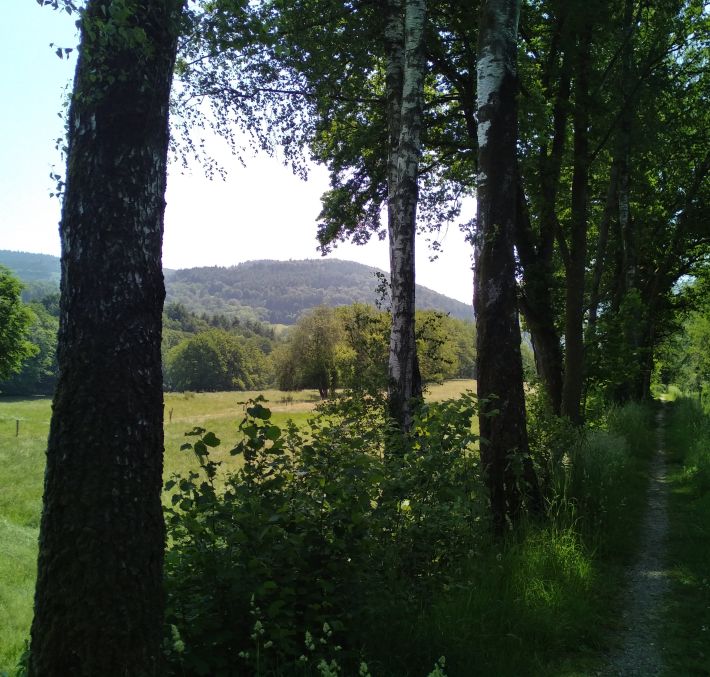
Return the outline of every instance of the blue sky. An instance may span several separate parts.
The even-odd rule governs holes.
[[[49,45],[74,47],[77,41],[74,16],[37,5],[36,0],[2,0],[4,13],[0,33],[0,52],[3,58],[0,86],[5,98],[0,109],[0,249],[21,250],[59,255],[58,225],[60,209],[58,200],[49,196],[53,188],[50,172],[65,173],[54,141],[63,134],[62,104],[74,73],[75,55],[60,60]],[[307,183],[297,178],[276,159],[260,156],[248,159],[246,169],[233,159],[220,139],[208,140],[210,153],[228,170],[227,180],[208,181],[197,166],[187,175],[178,165],[169,168],[163,261],[166,267],[175,268],[208,265],[231,265],[258,258],[293,259],[317,257],[315,236],[320,194],[328,187],[324,169],[315,167]],[[418,242],[417,282],[470,304],[472,293],[470,249],[454,225],[443,239],[444,252],[434,263],[430,262],[424,241]],[[341,244],[331,256],[357,261],[388,270],[387,243],[373,242],[363,247]]]

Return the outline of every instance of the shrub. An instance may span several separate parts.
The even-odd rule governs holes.
[[[704,411],[700,403],[696,400],[688,398],[680,398],[674,402],[671,414],[671,424],[667,431],[668,444],[671,456],[676,460],[683,463],[685,474],[692,479],[697,494],[702,495],[710,492],[710,419]]]
[[[473,396],[467,395],[458,400],[421,407],[408,447],[394,464],[383,457],[387,425],[378,402],[370,398],[342,398],[323,407],[303,432],[292,425],[283,431],[270,422],[270,412],[260,400],[250,402],[239,428],[241,437],[231,453],[242,456],[245,464],[237,472],[224,475],[209,454],[221,441],[202,428],[194,428],[183,450],[196,454],[201,471],[173,477],[165,487],[173,493],[166,517],[171,547],[166,556],[167,608],[166,652],[174,674],[239,674],[240,668],[254,674],[293,674],[304,651],[305,632],[314,637],[327,625],[332,635],[329,644],[341,647],[338,661],[355,672],[371,619],[385,607],[415,607],[440,587],[458,560],[473,547],[482,510],[476,457],[472,452]],[[309,666],[332,657],[311,652]]]

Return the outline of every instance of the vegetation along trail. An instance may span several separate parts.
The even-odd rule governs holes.
[[[649,467],[650,477],[646,513],[642,526],[639,556],[628,572],[627,598],[623,606],[624,610],[622,625],[624,629],[618,650],[614,653],[604,674],[609,676],[616,675],[632,676],[637,675],[646,677],[663,674],[661,651],[658,640],[661,636],[661,629],[663,602],[669,586],[668,574],[666,567],[669,523],[668,514],[668,491],[664,442],[665,405],[661,405],[657,415],[657,447]]]

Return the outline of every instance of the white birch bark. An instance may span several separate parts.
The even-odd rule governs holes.
[[[414,320],[415,304],[415,271],[414,267],[418,168],[421,151],[421,135],[425,68],[424,33],[426,14],[426,0],[405,0],[404,7],[399,0],[394,0],[390,6],[392,10],[386,36],[389,45],[387,70],[388,80],[388,111],[390,127],[390,152],[388,170],[388,221],[390,244],[392,319],[389,360],[389,389],[390,411],[405,432],[411,425],[413,400],[421,396],[421,384],[417,364]],[[400,87],[399,96],[394,96],[396,86]],[[396,40],[396,32],[400,30],[401,40]]]

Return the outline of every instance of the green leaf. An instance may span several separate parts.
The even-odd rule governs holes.
[[[216,447],[220,445],[221,440],[212,432],[208,432],[203,438],[202,440],[204,444],[210,447]]]
[[[269,420],[271,417],[271,411],[267,408],[258,403],[253,406],[247,408],[247,413],[251,416],[256,419],[263,420]]]

